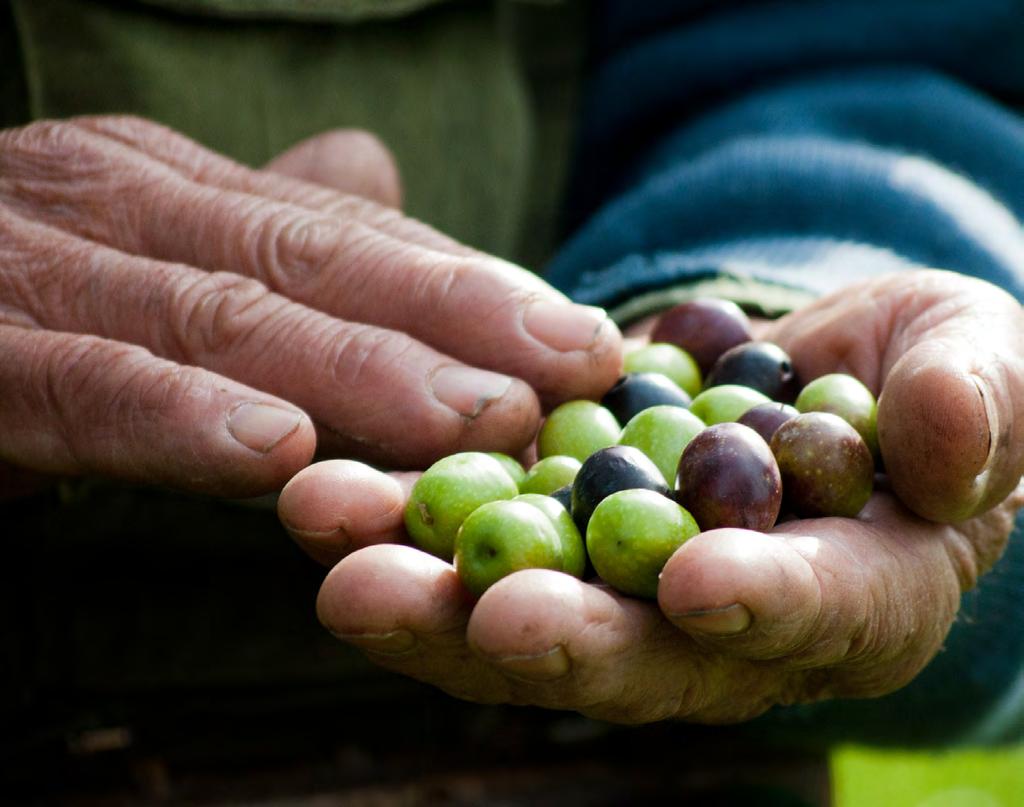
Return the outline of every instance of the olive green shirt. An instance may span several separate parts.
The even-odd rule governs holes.
[[[563,188],[581,51],[582,9],[577,3],[506,0],[495,2],[451,2],[444,0],[13,0],[0,14],[0,123],[7,125],[82,114],[133,113],[165,123],[212,148],[256,167],[301,139],[337,127],[359,127],[374,132],[395,152],[403,178],[407,212],[478,248],[535,266],[549,255],[554,242],[559,201]]]

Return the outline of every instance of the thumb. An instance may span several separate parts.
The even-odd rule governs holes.
[[[323,133],[302,141],[279,155],[266,165],[266,170],[307,181],[375,201],[387,207],[400,208],[402,203],[402,187],[397,163],[389,149],[372,133],[356,129],[341,129]]]
[[[888,374],[879,403],[878,429],[883,458],[895,492],[916,513],[934,521],[959,522],[988,510],[1006,498],[1017,485],[1024,467],[1024,367],[1022,363],[1020,311],[1016,309],[978,321],[971,339],[950,322],[913,346],[899,359]]]
[[[971,348],[942,339],[932,339],[914,346],[900,358],[888,376],[879,405],[879,439],[885,464],[895,492],[911,510],[934,521],[957,522],[987,511],[1009,496],[1020,479],[1024,455],[1024,376],[1019,358],[975,346]]]

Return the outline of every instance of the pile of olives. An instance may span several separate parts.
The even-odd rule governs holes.
[[[878,456],[875,397],[859,380],[841,373],[820,377],[801,387],[789,356],[778,345],[753,340],[749,319],[735,303],[714,299],[695,299],[664,312],[654,328],[651,343],[625,356],[625,373],[598,403],[582,400],[561,404],[549,414],[537,438],[538,461],[527,470],[509,456],[469,452],[446,457],[429,468],[414,487],[404,515],[407,530],[418,546],[444,559],[452,559],[465,586],[477,596],[502,577],[523,568],[549,568],[582,577],[590,565],[601,579],[626,594],[656,598],[658,575],[676,549],[697,533],[727,526],[767,531],[782,517],[856,516],[871,495]]]

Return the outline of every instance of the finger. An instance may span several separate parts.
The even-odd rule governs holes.
[[[8,202],[18,208],[32,207],[34,214],[122,250],[210,269],[225,269],[260,279],[287,296],[343,318],[403,331],[472,365],[486,367],[524,379],[548,401],[599,396],[615,381],[621,366],[621,335],[602,309],[566,304],[563,297],[525,270],[488,258],[466,258],[408,246],[354,219],[345,221],[265,198],[190,182],[153,160],[126,149],[115,155],[81,131],[63,137],[79,140],[72,180],[51,178],[42,183],[18,183],[18,195],[8,195]],[[90,154],[102,166],[116,161],[122,173],[117,196],[128,209],[95,205],[95,199],[110,197],[110,179],[104,174],[101,188],[89,180],[98,170],[87,158]],[[30,136],[8,143],[7,152],[33,147]]]
[[[719,723],[749,719],[775,703],[799,698],[787,673],[708,652],[681,636],[650,606],[552,571],[528,570],[508,576],[486,592],[470,614],[467,594],[450,565],[407,546],[379,545],[357,551],[338,564],[325,581],[317,601],[320,620],[338,637],[364,649],[373,661],[472,701],[527,704],[580,711],[593,717],[623,723],[640,723],[672,717]]]
[[[301,405],[320,425],[336,450],[398,466],[423,467],[441,455],[466,448],[516,451],[532,439],[539,419],[539,405],[533,393],[522,381],[465,366],[399,333],[341,321],[282,298],[255,281],[228,273],[207,273],[187,267],[129,256],[11,216],[0,223],[0,295],[30,315],[44,328],[95,334],[147,347],[160,355],[185,364],[205,367]],[[4,272],[3,266],[23,268]]]
[[[402,201],[402,192],[397,163],[393,155],[376,136],[362,130],[347,129],[332,131],[304,140],[276,157],[266,166],[266,170],[371,200],[389,208],[400,209]]]
[[[403,521],[404,506],[411,486],[419,474],[385,474],[361,463],[344,460],[330,460],[314,464],[300,471],[283,489],[278,501],[278,516],[291,536],[308,552],[322,562],[333,564],[352,551],[374,544],[404,542],[406,538]]]
[[[505,578],[486,591],[473,611],[466,634],[470,645],[513,683],[512,693],[520,702],[576,710],[596,718],[625,723],[641,723],[680,717],[705,722],[729,722],[753,717],[775,702],[784,686],[783,678],[766,669],[755,675],[749,664],[704,651],[672,629],[653,605],[617,595],[609,589],[586,584],[562,573],[528,569]]]
[[[157,358],[142,348],[92,337],[0,325],[0,354],[10,358],[0,363],[0,435],[0,459],[49,474],[93,474],[220,495],[243,496],[262,494],[278,488],[311,459],[315,443],[312,424],[303,413],[286,402],[198,368],[182,366]]]
[[[989,509],[1007,497],[1024,472],[1024,321],[1019,303],[992,285],[952,273],[932,271],[885,277],[822,300],[777,325],[773,334],[790,352],[804,380],[829,372],[850,371],[879,393],[878,432],[885,466],[897,495],[915,512],[934,521],[958,522]]]
[[[1015,302],[1012,310],[1006,305],[979,311],[964,315],[967,322],[949,322],[928,332],[904,354],[887,375],[878,413],[878,432],[883,458],[894,489],[903,501],[925,517],[944,522],[960,522],[998,505],[1018,483],[1024,468],[1024,323]]]
[[[935,525],[914,517],[887,494],[876,494],[858,520],[827,518],[782,524],[772,535],[732,529],[708,531],[685,543],[665,565],[659,587],[659,606],[674,624],[705,647],[738,658],[779,661],[790,670],[834,669],[828,681],[830,693],[850,696],[883,694],[909,681],[939,649],[958,608],[961,590],[975,574],[965,536],[949,526]]]
[[[451,565],[411,547],[379,544],[357,551],[340,562],[327,576],[317,598],[317,611],[320,621],[335,636],[362,649],[378,664],[434,685],[460,697],[483,702],[497,702],[509,699],[509,687],[501,675],[471,653],[465,641],[465,628],[472,606]]]

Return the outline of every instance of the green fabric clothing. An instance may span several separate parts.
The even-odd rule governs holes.
[[[407,0],[12,0],[0,56],[3,78],[0,119],[7,124],[84,114],[131,113],[160,121],[221,152],[257,166],[303,138],[337,127],[359,127],[374,132],[395,152],[404,181],[406,212],[475,247],[535,266],[550,254],[565,169],[580,50],[572,32],[582,33],[580,7],[572,3],[472,3]]]
[[[138,0],[142,3],[182,11],[240,19],[288,19],[337,22],[354,22],[396,18],[431,5],[435,5],[447,0],[302,0],[298,2],[294,0]]]

